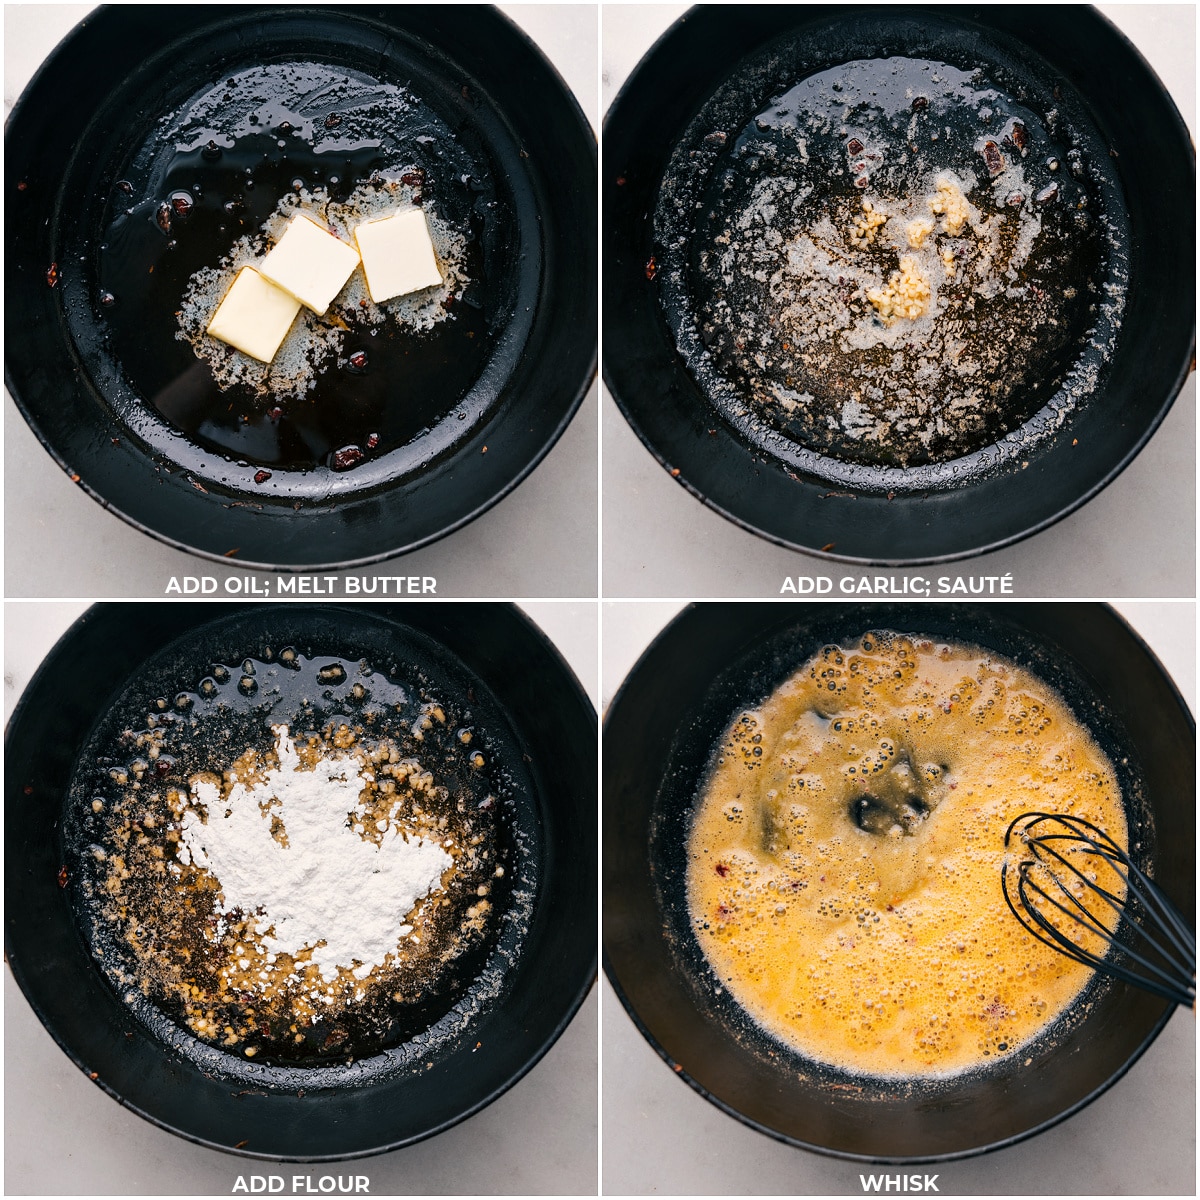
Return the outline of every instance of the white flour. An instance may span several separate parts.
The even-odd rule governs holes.
[[[395,821],[379,821],[380,843],[363,838],[361,793],[373,778],[353,756],[320,759],[311,771],[303,768],[286,725],[274,726],[279,764],[252,785],[236,779],[226,799],[217,785],[200,779],[192,784],[192,805],[185,809],[181,823],[180,858],[212,873],[221,886],[220,911],[255,914],[261,950],[247,944],[247,954],[264,953],[269,963],[281,952],[300,958],[308,951],[327,983],[344,967],[363,979],[391,953],[412,929],[403,922],[418,900],[441,888],[441,875],[453,865],[452,857],[437,843],[414,837],[407,840]],[[283,825],[279,841],[271,832]]]

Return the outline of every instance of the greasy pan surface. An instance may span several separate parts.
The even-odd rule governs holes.
[[[14,976],[47,1029],[76,1064],[118,1101],[162,1127],[205,1145],[254,1156],[316,1161],[358,1156],[402,1146],[446,1128],[483,1107],[527,1072],[561,1033],[586,995],[595,973],[594,712],[570,671],[537,628],[512,607],[491,605],[334,607],[187,605],[154,612],[140,606],[95,607],[76,623],[46,659],[12,715],[6,745],[6,953]],[[138,695],[187,686],[216,663],[290,644],[301,654],[368,660],[380,670],[416,673],[448,702],[471,710],[488,733],[489,757],[504,776],[503,817],[522,887],[532,892],[532,907],[509,905],[487,962],[464,994],[428,997],[429,1033],[414,1031],[352,1061],[259,1064],[201,1042],[155,1005],[128,1005],[100,971],[88,948],[85,902],[76,875],[78,814],[68,807],[91,794],[77,785],[91,768],[81,752],[114,716],[137,712]],[[286,689],[259,723],[286,717]],[[67,887],[59,886],[59,868],[68,863]]]
[[[996,650],[1034,671],[1058,689],[1116,766],[1132,827],[1137,827],[1154,877],[1191,922],[1195,903],[1194,723],[1176,690],[1148,649],[1110,609],[1096,605],[813,605],[795,607],[700,605],[685,610],[647,650],[610,705],[604,732],[604,959],[607,974],[644,1037],[700,1094],[747,1124],[793,1145],[845,1157],[885,1161],[924,1161],[960,1157],[1007,1145],[1064,1119],[1116,1081],[1156,1036],[1172,1011],[1163,1001],[1124,985],[1089,984],[1086,1015],[1079,1006],[1018,1055],[980,1071],[935,1082],[902,1084],[846,1074],[804,1059],[750,1024],[714,981],[690,929],[686,908],[686,838],[692,807],[712,751],[737,711],[767,694],[821,646],[877,628],[952,638]]]
[[[18,102],[7,126],[5,171],[14,184],[6,219],[7,381],[21,412],[56,461],[89,494],[139,528],[181,548],[261,566],[304,568],[357,564],[418,547],[466,523],[515,487],[546,454],[579,406],[595,364],[595,140],[575,101],[541,53],[494,8],[467,7],[113,7],[93,13],[57,48]],[[296,178],[344,197],[376,175],[424,172],[424,201],[467,236],[468,285],[446,319],[415,335],[391,337],[391,327],[348,333],[341,366],[329,366],[308,397],[282,401],[283,416],[272,415],[271,399],[232,390],[228,410],[173,321],[190,273],[214,265],[236,238],[255,230]],[[222,155],[207,159],[170,124],[223,78],[242,81],[256,69],[286,73],[290,62],[365,82],[384,102],[342,118],[336,89],[317,88],[309,107],[268,97],[265,122],[235,129],[229,110],[211,109]],[[134,267],[138,244],[112,237],[125,205],[133,205],[139,237],[175,242],[154,273]],[[194,194],[192,209],[156,236],[153,205],[180,186]],[[334,455],[349,443],[364,454],[350,469]]]
[[[603,194],[605,379],[619,407],[647,448],[693,495],[734,522],[773,541],[849,561],[898,564],[945,560],[996,548],[1044,528],[1080,505],[1114,478],[1143,446],[1172,404],[1191,365],[1194,343],[1193,229],[1180,215],[1194,208],[1194,154],[1185,126],[1156,77],[1130,44],[1095,11],[1078,7],[759,7],[705,6],[690,11],[652,48],[624,87],[606,116]],[[806,75],[853,60],[889,55],[922,57],[973,67],[995,64],[1031,95],[1058,96],[1078,113],[1110,178],[1115,207],[1127,225],[1128,299],[1112,351],[1093,387],[1056,426],[1055,397],[993,444],[941,463],[909,469],[845,463],[783,436],[753,436],[730,419],[712,391],[689,371],[670,326],[663,273],[647,265],[665,261],[654,227],[655,208],[677,146],[704,154],[703,128],[734,130]],[[718,94],[725,121],[692,123]]]

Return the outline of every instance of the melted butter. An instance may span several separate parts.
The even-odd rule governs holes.
[[[1090,820],[1127,848],[1127,825],[1112,765],[1055,691],[1027,671],[987,651],[874,633],[853,645],[827,647],[759,705],[736,717],[698,804],[689,843],[688,902],[696,936],[717,976],[754,1021],[803,1054],[851,1071],[894,1076],[950,1074],[1018,1050],[1070,1006],[1093,972],[1033,940],[1008,912],[1001,888],[1005,830],[1012,819],[1028,809],[1074,814]]]

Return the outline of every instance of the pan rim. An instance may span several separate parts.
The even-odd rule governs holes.
[[[132,528],[169,547],[205,561],[276,573],[297,573],[365,567],[413,553],[463,529],[512,494],[549,455],[577,415],[598,375],[598,349],[595,337],[597,302],[594,287],[582,304],[579,340],[588,340],[588,352],[574,355],[575,368],[566,384],[560,385],[552,416],[515,472],[488,488],[479,501],[440,528],[421,534],[381,538],[386,545],[348,558],[323,558],[319,561],[270,562],[261,555],[245,558],[191,545],[184,536],[153,526],[148,518],[126,511],[126,506],[107,498],[85,478],[71,479],[91,500]],[[471,6],[498,21],[517,46],[534,57],[556,93],[572,142],[584,150],[594,180],[598,161],[598,138],[576,95],[538,44],[509,16],[492,3]],[[121,4],[100,4],[72,27],[41,62],[20,93],[5,121],[6,151],[8,135],[31,104],[34,91],[53,69],[59,55],[85,38],[95,18],[121,12]],[[62,453],[54,446],[15,383],[10,354],[4,354],[4,385],[20,416],[53,462],[70,478],[75,472]],[[365,492],[330,495],[310,516],[319,526],[337,511],[406,491],[425,477],[423,471],[404,483],[388,482]],[[307,12],[306,5],[236,5],[219,15],[230,20],[259,6],[281,15],[292,9]],[[545,392],[552,389],[545,379],[527,382],[522,392]],[[397,522],[377,519],[372,524],[387,535]],[[388,9],[388,21],[403,22],[401,10]],[[152,465],[154,455],[139,451],[138,461]],[[274,520],[288,520],[281,507],[269,515]],[[594,205],[594,187],[579,193]],[[449,461],[464,455],[461,447],[449,453]],[[378,10],[361,15],[377,18]]]
[[[948,1162],[976,1157],[1014,1145],[1045,1132],[1081,1111],[1123,1078],[1173,1018],[1176,1006],[1167,1002],[1140,1042],[1106,1079],[1061,1111],[1026,1128],[979,1146],[937,1154],[879,1155],[856,1153],[806,1141],[750,1117],[695,1078],[685,1065],[671,1056],[664,1043],[640,1014],[618,966],[619,953],[612,952],[606,936],[602,949],[603,972],[632,1024],[660,1058],[700,1096],[742,1124],[781,1143],[838,1160],[895,1165]],[[1195,743],[1196,718],[1169,670],[1126,616],[1108,602],[1074,602],[1101,612],[1137,653],[1144,657],[1150,671],[1165,683],[1174,704],[1166,717],[1180,721]],[[613,715],[639,684],[649,663],[692,614],[707,607],[728,607],[738,601],[718,601],[711,604],[691,602],[669,616],[629,668],[605,710],[603,726],[607,738]],[[892,629],[898,607],[922,612],[928,604],[901,600],[878,603],[849,600],[813,602],[828,613],[838,609],[860,609],[871,629]],[[945,601],[936,603],[947,609],[994,609],[994,604]],[[686,712],[674,720],[665,740],[671,745],[690,718]],[[650,787],[658,791],[672,760],[668,753]],[[607,909],[610,894],[606,866],[601,874],[602,906]],[[615,821],[615,809],[606,807],[602,840],[606,842],[611,821]],[[1050,608],[1054,602],[1017,602],[1016,608]],[[761,609],[792,607],[785,601],[765,601],[755,606]],[[773,635],[759,630],[751,642],[760,646]],[[651,975],[658,978],[663,968],[653,968]],[[710,683],[716,685],[721,672],[712,675]],[[667,970],[675,974],[681,969],[674,964]],[[812,636],[821,637],[819,627]]]
[[[480,1112],[523,1079],[541,1061],[575,1019],[597,980],[597,950],[593,924],[585,922],[583,934],[591,938],[589,954],[581,953],[577,980],[562,991],[558,1011],[526,1053],[497,1083],[462,1110],[428,1128],[363,1149],[324,1154],[300,1155],[231,1146],[180,1127],[123,1096],[101,1076],[90,1080],[123,1107],[157,1127],[188,1141],[235,1157],[265,1161],[309,1163],[339,1162],[376,1156],[416,1144],[445,1131]],[[96,601],[70,623],[39,663],[15,703],[4,730],[6,748],[37,691],[61,664],[62,658],[102,611],[124,607],[120,601]],[[50,1021],[25,965],[27,956],[13,947],[12,936],[16,914],[11,904],[4,923],[5,958],[14,980],[43,1029],[68,1059],[89,1078],[92,1068],[64,1036],[57,1022]],[[595,725],[596,711],[589,695],[562,652],[532,617],[514,602],[483,604],[471,601],[466,605],[505,611],[554,662],[573,700]],[[194,608],[208,614],[199,621],[178,630],[176,635],[152,652],[152,658],[192,631],[240,614],[260,614],[269,609],[287,614],[294,606],[282,601],[259,603],[222,599],[216,603],[194,603]],[[334,599],[303,606],[307,613],[347,610],[404,626],[403,609],[415,609],[419,602],[403,601],[369,605]],[[431,640],[454,657],[460,656],[454,645],[419,626],[409,626],[420,637]],[[384,1079],[374,1086],[386,1088],[390,1080]]]
[[[960,536],[958,548],[895,557],[883,552],[850,554],[803,543],[791,532],[764,528],[752,517],[742,515],[727,501],[731,490],[725,487],[725,499],[719,500],[704,493],[670,457],[669,447],[658,445],[637,413],[647,407],[639,395],[636,375],[625,365],[622,353],[606,338],[601,377],[612,400],[649,455],[694,499],[739,529],[769,543],[820,561],[862,567],[915,567],[960,561],[1001,550],[1049,529],[1093,500],[1130,465],[1162,425],[1195,367],[1196,335],[1193,321],[1187,343],[1162,391],[1162,400],[1137,435],[1086,488],[1027,525],[977,543],[974,535]],[[606,111],[602,129],[607,140],[612,127],[633,119],[626,110],[647,69],[688,23],[724,6],[694,4],[668,25],[629,72]],[[1167,116],[1173,139],[1188,148],[1194,177],[1195,145],[1177,104],[1154,69],[1128,37],[1093,5],[1082,5],[1074,11],[1095,21],[1144,72]],[[734,437],[738,450],[726,460],[772,472],[783,469],[783,463],[761,457],[754,448]],[[987,23],[986,12],[966,5],[904,5],[919,15],[924,9]],[[602,212],[604,240],[618,236],[608,212]],[[887,12],[890,6],[866,3],[849,6],[856,9]],[[606,176],[603,187],[603,206],[607,211],[612,196]],[[973,485],[948,490],[969,496]],[[622,220],[621,239],[627,239],[626,221]],[[813,487],[813,480],[804,479],[806,488]],[[856,498],[873,493],[852,493]]]

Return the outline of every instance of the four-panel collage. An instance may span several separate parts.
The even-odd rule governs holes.
[[[526,1196],[1196,1195],[1196,4],[593,4],[4,4],[4,1195]]]

